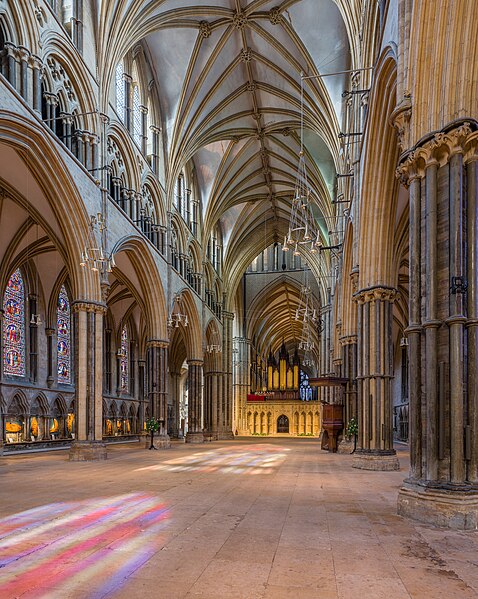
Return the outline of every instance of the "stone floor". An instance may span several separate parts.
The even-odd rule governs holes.
[[[350,456],[321,452],[316,440],[259,438],[195,445],[174,444],[170,450],[148,451],[135,444],[109,447],[109,459],[102,463],[69,463],[65,451],[0,458],[0,598],[81,599],[85,598],[238,599],[372,599],[433,598],[464,599],[478,596],[478,532],[451,532],[413,524],[395,515],[397,492],[408,466],[405,449],[400,450],[401,472],[370,472],[352,469]]]

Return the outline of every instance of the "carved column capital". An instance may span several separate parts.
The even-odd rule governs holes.
[[[404,185],[408,187],[413,179],[424,176],[425,171],[430,165],[437,164],[440,166],[447,164],[452,156],[458,154],[463,154],[467,160],[468,153],[471,156],[475,155],[477,133],[473,130],[471,122],[465,121],[450,129],[446,129],[427,136],[414,147],[403,159],[396,170],[396,176]]]
[[[157,348],[162,348],[167,349],[169,346],[169,342],[168,340],[156,339],[151,339],[146,342],[146,345],[147,349],[156,347]]]
[[[96,302],[84,300],[80,300],[71,303],[72,311],[76,313],[83,312],[92,312],[102,314],[106,314],[107,310],[107,306],[104,304]]]
[[[202,361],[204,360],[196,359],[188,359],[187,362],[188,366],[198,366],[202,367],[204,362]]]

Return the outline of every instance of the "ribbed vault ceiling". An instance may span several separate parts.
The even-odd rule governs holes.
[[[291,195],[294,185],[300,141],[300,74],[314,75],[334,72],[350,68],[350,53],[346,29],[338,7],[332,0],[289,0],[281,3],[269,0],[204,0],[192,3],[186,0],[144,2],[136,27],[143,35],[159,87],[164,139],[168,158],[170,194],[176,174],[188,159],[194,160],[202,195],[203,215],[207,231],[221,218],[226,240],[249,233],[267,218],[272,219],[269,225],[281,234],[288,216]],[[326,235],[333,215],[330,203],[339,161],[338,136],[345,76],[306,80],[305,89],[305,138],[310,180],[317,196],[319,218],[323,216],[322,229]],[[232,224],[240,213],[241,229],[236,231]]]
[[[140,41],[147,52],[158,86],[166,158],[168,196],[172,197],[175,178],[187,161],[193,160],[200,188],[206,236],[218,220],[223,230],[225,251],[224,284],[232,296],[246,267],[258,253],[274,241],[280,241],[287,229],[300,149],[301,76],[323,75],[349,69],[355,61],[353,57],[355,3],[351,0],[151,0],[132,0],[121,5],[122,27],[128,27],[129,48],[124,42],[124,52]],[[337,229],[333,204],[335,173],[341,170],[339,134],[342,122],[342,91],[348,87],[346,74],[304,80],[304,140],[309,180],[316,196],[316,217],[326,244],[329,232]],[[111,27],[115,30],[115,20],[110,12]]]

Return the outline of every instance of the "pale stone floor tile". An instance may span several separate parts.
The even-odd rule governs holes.
[[[338,595],[334,584],[318,588],[313,588],[309,587],[305,588],[300,588],[296,586],[291,587],[268,585],[263,599],[338,599]]]
[[[262,599],[264,594],[271,564],[257,562],[253,564],[236,560],[214,559],[192,587],[187,595],[187,599],[199,598],[210,599],[224,599],[225,597],[233,599]]]
[[[244,439],[197,446],[175,443],[169,451],[150,452],[133,445],[109,447],[106,463],[69,463],[66,451],[0,458],[0,557],[14,557],[0,569],[0,599],[273,599],[478,599],[478,533],[454,532],[416,524],[396,515],[397,492],[407,471],[406,452],[400,449],[401,472],[370,472],[351,469],[352,457],[321,452],[315,439]],[[155,524],[146,511],[127,527],[124,520],[138,497],[145,497],[166,515]],[[274,448],[285,455],[264,474],[255,474],[257,467],[239,468],[240,463],[259,458],[262,447],[265,460],[274,455]],[[8,533],[9,518],[28,509],[22,531]],[[117,513],[95,514],[101,505],[113,509],[116,501],[124,507]],[[72,518],[63,523],[54,509],[69,508]],[[93,520],[77,524],[75,516],[80,507]],[[5,555],[2,531],[11,545]],[[37,550],[28,558],[22,554],[38,545]],[[236,456],[238,467],[231,467],[231,456]],[[214,459],[214,466],[208,470],[207,459]]]
[[[410,595],[399,578],[391,578],[362,575],[349,574],[345,575],[337,576],[337,581],[338,595],[339,599],[355,599],[359,598],[374,599],[410,599]],[[436,599],[432,596],[429,597],[425,596],[421,599]]]

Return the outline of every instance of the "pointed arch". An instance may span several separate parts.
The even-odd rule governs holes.
[[[146,333],[149,339],[168,339],[166,323],[168,313],[162,280],[155,259],[143,237],[129,236],[118,241],[113,249],[118,266],[114,269],[113,274],[117,275],[120,280],[125,278],[121,276],[121,253],[124,253],[136,273],[140,288],[136,289],[129,281],[128,288],[144,311]]]
[[[391,47],[387,47],[382,54],[376,68],[376,79],[370,105],[368,133],[365,142],[365,152],[364,163],[367,167],[363,175],[362,204],[360,213],[359,252],[360,276],[360,288],[364,289],[378,284],[393,285],[393,253],[396,204],[398,193],[398,182],[395,176],[395,170],[398,159],[398,145],[396,133],[389,120],[396,107],[397,68],[395,55]],[[381,156],[380,162],[375,160],[375,156]]]
[[[180,306],[181,312],[187,316],[188,320],[188,326],[184,326],[183,323],[180,324],[187,352],[187,359],[203,360],[202,339],[202,332],[201,321],[195,299],[192,293],[189,289],[183,289],[176,295],[180,297]]]

